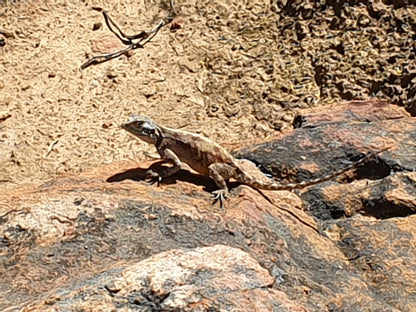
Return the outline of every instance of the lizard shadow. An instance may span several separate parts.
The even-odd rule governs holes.
[[[204,187],[204,191],[212,192],[218,189],[218,187],[214,181],[210,177],[195,173],[189,171],[184,169],[181,169],[173,175],[162,180],[160,184],[167,185],[175,184],[177,180],[190,183]],[[123,172],[118,173],[107,178],[106,182],[112,183],[116,182],[120,182],[125,180],[142,181],[146,181],[146,171],[150,169],[156,171],[160,170],[163,165],[156,163],[147,168],[136,168],[127,170]],[[231,189],[242,183],[230,182],[232,183],[227,183]]]

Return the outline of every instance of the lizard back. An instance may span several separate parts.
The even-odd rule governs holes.
[[[179,158],[183,162],[187,163],[191,168],[200,173],[206,175],[209,173],[208,168],[211,164],[215,163],[234,164],[234,157],[226,150],[218,144],[200,135],[185,131],[176,130],[159,126],[163,134],[163,139],[160,144],[161,145],[155,147],[161,151],[167,148],[173,151]]]

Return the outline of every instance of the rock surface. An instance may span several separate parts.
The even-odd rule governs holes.
[[[255,162],[268,173],[280,178],[295,182],[318,178],[347,167],[363,157],[373,154],[376,155],[352,171],[337,183],[324,183],[310,188],[300,196],[312,205],[313,215],[323,220],[348,216],[359,212],[379,218],[406,216],[416,212],[416,207],[413,199],[416,194],[414,185],[416,162],[416,148],[415,144],[416,120],[403,109],[384,102],[372,100],[347,102],[319,109],[303,111],[295,120],[297,129],[285,133],[278,139],[242,149],[235,153],[236,157],[249,159]],[[341,183],[357,179],[356,183]]]
[[[368,0],[330,0],[174,1],[179,18],[161,31],[146,47],[81,72],[80,67],[92,54],[109,52],[122,46],[104,25],[102,14],[92,8],[103,7],[126,33],[133,34],[153,28],[169,11],[168,1],[151,0],[133,1],[0,1],[0,311],[62,310],[104,311],[111,310],[271,311],[416,311],[415,273],[414,120],[416,113],[415,65],[416,7],[414,1]],[[131,113],[146,114],[165,125],[203,134],[221,144],[249,147],[240,151],[278,179],[299,181],[326,175],[384,147],[392,147],[336,180],[294,192],[259,192],[232,182],[232,197],[225,210],[210,206],[210,192],[216,188],[210,179],[183,170],[157,188],[141,181],[150,162],[136,163],[146,158],[151,149],[120,130],[118,125]],[[375,97],[400,106],[386,105],[377,101],[338,103],[342,100],[367,99]],[[296,129],[270,141],[279,129]],[[254,139],[265,144],[260,146],[247,143]],[[167,276],[156,270],[162,266],[166,269]]]
[[[89,311],[218,311],[414,311],[416,307],[415,262],[416,233],[414,174],[402,166],[382,177],[370,179],[355,173],[343,179],[332,181],[296,193],[285,191],[258,191],[232,182],[231,198],[225,209],[210,205],[210,191],[216,187],[209,178],[183,170],[157,188],[142,181],[145,170],[151,163],[141,163],[119,162],[77,175],[68,175],[41,185],[26,185],[7,190],[0,194],[0,273],[0,309],[7,311],[71,311],[78,309]],[[383,123],[385,140],[378,141],[369,135],[375,131],[366,131],[368,122],[362,121],[361,142],[390,142],[389,138],[402,136],[389,151],[376,156],[387,164],[401,164],[414,153],[410,145],[403,147],[406,135],[411,135],[404,126],[414,120],[403,112],[400,118],[386,119],[381,115],[372,124]],[[316,133],[317,128],[336,123],[326,123],[298,129],[279,139],[286,140],[297,133]],[[349,116],[348,107],[357,107],[357,103],[346,103],[340,115]],[[384,106],[378,111],[390,116],[395,110]],[[401,121],[400,127],[387,127],[388,122]],[[359,171],[373,166],[373,161],[367,161]],[[301,117],[312,122],[311,111]],[[362,107],[371,110],[373,104],[365,102]],[[396,152],[408,148],[408,154]],[[316,114],[325,114],[325,110],[317,110]],[[358,122],[352,119],[350,125]],[[260,150],[258,146],[250,151]]]
[[[253,0],[249,1],[211,0],[175,0],[175,9],[179,16],[176,22],[164,28],[143,48],[82,71],[80,67],[90,56],[116,50],[124,46],[109,30],[98,7],[105,9],[122,31],[130,35],[150,30],[169,13],[169,0],[148,0],[109,2],[98,0],[72,1],[53,0],[43,1],[0,1],[0,151],[0,187],[4,188],[30,182],[41,182],[61,174],[82,172],[115,161],[143,159],[151,149],[132,140],[130,136],[119,129],[119,125],[132,113],[148,116],[165,125],[203,134],[221,144],[232,144],[234,148],[248,145],[248,140],[259,139],[263,142],[283,129],[291,128],[293,118],[299,109],[338,103],[342,100],[377,98],[385,99],[407,109],[412,115],[416,115],[416,19],[416,1],[366,0]]]
[[[101,274],[76,286],[75,290],[63,292],[52,298],[47,299],[39,305],[27,307],[26,311],[41,310],[61,310],[74,311],[83,306],[96,310],[100,309],[116,311],[125,310],[156,311],[215,311],[232,309],[238,311],[271,311],[277,309],[288,311],[306,311],[306,309],[288,299],[284,293],[270,288],[275,279],[250,256],[242,250],[221,245],[184,250],[174,250],[163,252],[135,264],[121,266]],[[79,296],[81,290],[83,296]]]

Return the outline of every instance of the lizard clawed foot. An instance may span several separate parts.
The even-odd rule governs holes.
[[[224,207],[224,201],[229,199],[228,194],[228,193],[227,189],[218,189],[220,190],[213,191],[212,194],[214,195],[213,198],[214,199],[213,204],[214,204],[219,201],[220,205],[220,208],[223,209]]]
[[[151,170],[147,170],[145,174],[145,180],[148,180],[151,185],[155,184],[156,182],[158,187],[160,186],[160,182],[162,181],[162,178],[160,174],[156,172]]]

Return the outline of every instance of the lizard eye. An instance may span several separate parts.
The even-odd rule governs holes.
[[[143,129],[144,124],[142,124],[144,123],[140,121],[136,123],[136,128],[139,129]]]
[[[140,122],[137,126],[141,131],[142,135],[147,136],[153,138],[154,136],[155,130],[153,126],[152,128],[149,124]]]

